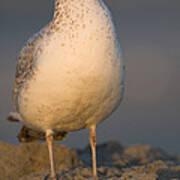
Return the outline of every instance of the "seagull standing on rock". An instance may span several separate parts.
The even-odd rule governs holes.
[[[96,159],[96,126],[110,115],[118,106],[122,100],[124,92],[124,84],[125,68],[114,26],[112,20],[110,12],[101,0],[55,0],[53,19],[41,30],[31,38],[28,41],[21,51],[17,62],[16,75],[13,94],[14,106],[14,111],[9,114],[9,120],[22,122],[24,126],[18,136],[19,140],[23,142],[28,142],[38,139],[47,141],[49,152],[51,170],[50,175],[50,179],[56,179],[53,152],[53,140],[60,140],[69,132],[77,131],[86,128],[90,129],[90,141],[92,156],[93,175],[97,180]]]

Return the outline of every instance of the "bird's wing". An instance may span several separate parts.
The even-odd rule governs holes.
[[[31,38],[28,40],[26,44],[21,51],[19,56],[18,59],[16,69],[15,79],[13,93],[13,99],[15,111],[19,112],[18,111],[17,100],[19,91],[21,88],[23,84],[26,80],[27,77],[31,71],[33,67],[33,65],[35,58],[35,51],[41,41],[43,37],[44,31],[45,28],[40,31],[40,32],[36,34]]]

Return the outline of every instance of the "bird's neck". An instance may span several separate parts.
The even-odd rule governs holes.
[[[103,5],[102,0],[53,0],[55,1],[54,12],[54,16],[51,22],[51,27],[56,26],[56,29],[62,29],[62,26],[70,25],[74,26],[75,22],[79,21],[78,20],[82,22],[83,19],[90,14],[94,14],[91,12],[95,12],[94,13],[98,10],[99,12],[99,6],[103,7],[101,9],[101,10],[104,9]]]
[[[98,3],[99,1],[103,1],[101,0],[54,0],[54,16],[57,12],[58,14],[61,13],[66,12],[67,10],[67,12],[71,10],[72,8],[73,7],[77,7],[75,8],[81,7],[85,5],[87,5],[87,6],[93,3]]]
[[[97,0],[54,0],[55,4],[55,7],[59,2],[61,4],[70,2],[74,2],[79,3],[87,1],[87,2],[90,1],[99,1]]]

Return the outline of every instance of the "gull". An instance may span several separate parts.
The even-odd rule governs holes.
[[[110,115],[119,105],[123,98],[125,83],[125,67],[118,40],[110,12],[102,0],[54,0],[54,14],[52,20],[36,34],[31,38],[27,42],[21,51],[18,59],[13,93],[14,111],[10,113],[9,120],[23,122],[23,127],[17,138],[22,142],[28,142],[39,139],[47,141],[50,161],[50,179],[56,179],[56,175],[53,152],[53,146],[54,140],[60,140],[65,137],[67,133],[80,130],[85,128],[90,129],[90,134],[89,138],[92,155],[93,177],[98,180],[96,164],[96,126]]]

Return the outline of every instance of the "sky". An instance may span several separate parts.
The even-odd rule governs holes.
[[[126,87],[124,99],[117,111],[110,117],[98,126],[97,133],[98,143],[113,139],[118,141],[124,145],[139,144],[149,144],[155,147],[159,147],[171,153],[180,154],[180,85],[180,25],[179,21],[180,13],[180,0],[153,0],[149,1],[139,0],[107,0],[105,1],[112,13],[125,61],[127,71],[126,74]],[[13,123],[9,123],[6,119],[8,112],[12,110],[12,92],[16,63],[18,54],[27,39],[40,29],[51,20],[52,16],[53,4],[53,0],[1,0],[0,3],[0,118],[0,140],[9,143],[18,144],[16,136],[21,127],[21,124]],[[68,137],[62,143],[74,148],[82,148],[88,144],[88,130],[83,130],[78,132],[70,133]]]

